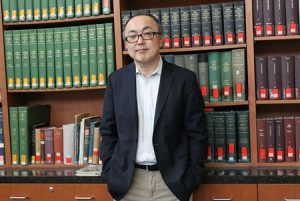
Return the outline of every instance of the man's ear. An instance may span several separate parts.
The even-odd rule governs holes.
[[[160,35],[160,48],[164,47],[163,46],[163,35]]]

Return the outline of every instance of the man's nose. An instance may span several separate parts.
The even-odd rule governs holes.
[[[143,44],[144,42],[144,38],[143,40],[142,35],[139,35],[137,42],[137,44]]]

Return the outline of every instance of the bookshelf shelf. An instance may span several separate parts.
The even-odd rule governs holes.
[[[86,17],[74,18],[64,19],[46,20],[36,21],[26,22],[28,21],[22,22],[9,22],[3,23],[4,28],[6,29],[10,29],[24,27],[28,28],[29,27],[47,26],[52,25],[63,26],[67,25],[70,26],[71,24],[78,25],[78,23],[89,23],[87,24],[103,22],[108,21],[112,21],[114,18],[114,14],[110,14],[108,15],[90,16]]]
[[[284,104],[300,104],[300,100],[260,100],[256,101],[256,104],[259,105],[272,105],[279,104],[277,105]]]
[[[27,168],[25,169],[52,169],[69,168],[81,168],[86,166],[87,164],[82,165],[74,164],[69,165],[59,164],[36,164],[32,165],[4,165],[0,167],[4,169],[6,168],[21,169]]]
[[[97,90],[102,90],[106,88],[106,86],[97,86],[93,87],[89,87],[73,88],[66,88],[58,89],[60,88],[46,89],[28,89],[12,90],[8,90],[8,93],[32,93],[53,92],[59,92],[76,91],[80,91]]]
[[[209,168],[230,168],[243,167],[241,168],[251,167],[251,164],[249,163],[206,163],[205,166]]]
[[[279,40],[277,41],[282,40],[296,40],[300,39],[300,35],[292,35],[288,36],[276,36],[260,37],[254,37],[254,41],[275,41]]]
[[[244,106],[248,105],[248,101],[238,101],[236,102],[216,102],[212,103],[212,102],[205,103],[205,107],[221,107],[236,106],[241,106],[246,105]]]
[[[161,49],[160,52],[163,53],[175,53],[192,52],[200,52],[204,51],[206,52],[208,51],[219,50],[234,49],[245,48],[247,47],[246,44],[235,44],[233,45],[229,45],[211,46],[207,47],[203,46],[199,47],[179,48]],[[128,51],[123,51],[124,56],[125,55],[128,55]]]

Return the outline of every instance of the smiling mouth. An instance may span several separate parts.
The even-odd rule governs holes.
[[[144,48],[146,49],[139,49],[135,51],[137,52],[144,52],[148,50],[149,49]]]

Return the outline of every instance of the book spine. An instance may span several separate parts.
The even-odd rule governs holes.
[[[2,9],[3,21],[6,22],[10,22],[11,20],[11,15],[10,4],[10,0],[2,0]]]
[[[14,54],[13,59],[14,59],[15,83],[16,89],[21,89],[23,88],[22,71],[22,55],[21,38],[21,31],[19,30],[13,30],[13,44]]]
[[[201,9],[200,5],[196,5],[198,6],[190,6],[190,10],[191,24],[191,28],[192,46],[194,47],[201,46],[202,37],[201,36]]]
[[[295,58],[295,97],[296,99],[300,99],[300,55],[296,55]]]
[[[30,30],[29,39],[30,60],[30,66],[31,84],[31,88],[33,89],[37,89],[39,86],[39,77],[38,72],[39,74],[38,67],[38,54],[37,37],[37,32],[34,28],[33,30]]]
[[[62,28],[62,37],[63,55],[63,61],[64,87],[68,88],[72,87],[72,74],[71,61],[72,63],[71,56],[71,52],[70,33],[70,29],[69,27],[66,27]]]
[[[190,11],[189,7],[180,7],[180,28],[182,43],[181,47],[191,47],[191,26],[190,15]]]
[[[89,68],[88,61],[89,63],[88,45],[88,30],[87,26],[81,26],[79,27],[80,31],[80,47],[81,65],[81,74],[82,86],[87,87],[85,86],[89,86]]]
[[[233,3],[234,7],[234,21],[235,27],[236,43],[238,44],[242,44],[246,42],[245,40],[246,40],[245,22],[245,5],[244,1],[238,1],[240,2],[235,2]]]
[[[36,153],[35,158],[35,163],[37,164],[41,164],[41,128],[35,128],[35,152],[36,150],[35,155]]]
[[[233,91],[232,72],[232,56],[231,51],[223,51],[225,52],[221,52],[221,95],[222,101],[233,101]]]
[[[227,153],[227,162],[230,163],[236,163],[237,161],[237,147],[236,138],[237,134],[236,127],[236,113],[231,111],[232,112],[226,112],[225,115],[225,121],[226,137],[225,137]]]
[[[79,27],[75,26],[71,27],[70,26],[71,38],[71,47],[72,63],[71,67],[72,69],[72,73],[73,87],[81,87],[81,75],[80,62],[81,64],[80,57],[80,46]]]
[[[114,49],[115,51],[114,44],[114,37],[113,24],[111,23],[105,23],[105,35],[106,53],[106,58],[107,74],[107,78],[113,71],[114,73],[115,67],[115,54]]]
[[[215,162],[215,112],[209,112],[204,114],[206,114],[207,125],[208,135],[208,140],[207,161],[210,162]]]
[[[223,22],[222,9],[222,5],[220,4],[212,4],[211,7],[212,25],[213,43],[215,45],[222,45],[224,41],[223,40]]]
[[[298,1],[296,0],[285,0],[286,12],[286,19],[287,31],[287,35],[297,35],[299,32],[299,20]]]
[[[31,85],[30,78],[30,65],[29,42],[29,30],[21,30],[21,34],[22,54],[22,72],[23,88],[26,89],[30,89]]]
[[[270,56],[268,56],[268,82],[269,94],[269,98],[272,100],[276,100],[281,99],[281,64],[280,57]]]
[[[279,36],[284,35],[286,35],[286,21],[285,4],[285,0],[274,0],[274,21],[275,31],[275,35]]]
[[[14,89],[15,87],[15,83],[14,66],[14,61],[13,56],[14,58],[13,41],[13,36],[12,31],[10,31],[6,30],[5,32],[4,30],[4,35],[5,53],[6,73],[7,79],[7,85],[8,89]]]
[[[268,93],[268,72],[267,57],[261,56],[263,57],[255,57],[255,67],[256,73],[255,71],[256,83],[256,89],[257,99],[260,100],[266,100],[269,98]]]
[[[39,0],[33,0],[33,4],[34,16],[34,20],[37,21],[41,20],[41,1]]]
[[[38,60],[39,78],[39,88],[46,88],[47,86],[47,74],[46,51],[46,30],[44,29],[37,29],[38,45]]]
[[[249,112],[247,111],[238,111],[237,114],[237,129],[238,137],[237,135],[239,151],[238,152],[238,161],[241,162],[250,162],[250,149],[249,130]]]
[[[281,71],[282,89],[282,99],[294,99],[295,97],[295,67],[294,56],[282,56],[281,59]]]
[[[19,21],[18,5],[17,0],[9,0],[10,11],[11,15],[11,20],[12,22],[16,22]]]
[[[47,72],[47,87],[50,88],[55,88],[55,58],[54,42],[53,44],[54,38],[54,29],[52,28],[47,28],[46,31],[46,54]]]
[[[295,138],[296,145],[296,161],[300,161],[300,135],[299,137],[300,129],[300,116],[295,116],[295,133],[296,137],[295,135],[296,139]]]
[[[100,13],[101,3],[102,0],[92,0],[92,14],[93,16],[97,16],[100,15],[101,11]]]
[[[272,0],[263,0],[263,12],[264,30],[264,35],[267,36],[273,36],[274,34],[274,1]]]
[[[92,164],[99,164],[99,148],[101,139],[100,132],[100,127],[95,127],[94,130],[93,150],[92,159]]]
[[[274,117],[275,129],[275,135],[276,151],[276,155],[275,153],[276,158],[276,162],[281,162],[285,161],[285,154],[284,135],[284,131],[283,118],[281,117]]]
[[[254,32],[255,36],[263,36],[264,32],[263,27],[263,1],[261,0],[253,0],[253,18]]]
[[[53,127],[51,128],[46,128],[45,131],[45,152],[46,160],[46,164],[54,164],[55,160],[54,153],[54,129]]]
[[[49,19],[57,19],[57,1],[55,0],[51,1],[49,1]]]
[[[208,54],[206,53],[202,53],[198,55],[198,60],[199,76],[199,80],[200,90],[204,99],[205,102],[209,102],[209,88],[208,71]]]
[[[210,102],[217,102],[221,101],[221,78],[220,56],[220,52],[209,52],[208,55],[209,74],[209,78],[210,98]]]
[[[5,148],[4,139],[3,124],[3,111],[1,107],[0,108],[0,165],[4,165],[5,163]]]
[[[21,106],[18,108],[19,116],[19,131],[20,149],[20,164],[23,165],[28,165],[30,160],[30,152],[29,148],[30,144],[29,135],[28,130],[29,132],[28,125],[29,127],[28,116],[28,107],[24,106],[25,107]]]
[[[91,1],[89,0],[83,0],[83,16],[91,16]]]
[[[233,97],[234,101],[245,101],[246,99],[246,76],[245,49],[234,49],[236,50],[232,50],[232,62],[233,82]]]
[[[55,74],[56,88],[62,88],[64,87],[63,80],[63,59],[62,38],[62,29],[60,28],[54,28],[54,45],[55,55],[54,53],[55,61]]]
[[[66,17],[69,18],[74,18],[75,13],[74,10],[74,0],[66,0]]]
[[[33,11],[33,4],[32,0],[27,0],[25,1],[26,15],[26,21],[33,21],[34,17],[33,16],[34,12]]]
[[[163,30],[163,48],[171,48],[172,43],[170,42],[172,41],[171,34],[171,23],[170,12],[169,8],[163,8],[159,11],[161,11],[161,23]]]
[[[104,24],[98,24],[96,25],[97,43],[97,63],[98,81],[98,85],[105,85],[106,83],[106,53],[105,46],[106,48],[105,41],[105,31]]]
[[[111,14],[112,12],[112,0],[102,0],[102,6],[103,4],[102,9],[102,14],[106,15],[107,14]]]
[[[48,20],[49,18],[49,1],[47,0],[41,0],[41,16],[42,20]]]
[[[290,162],[295,161],[295,120],[294,116],[285,116],[283,117],[284,121],[284,127],[285,145],[285,157],[287,162]]]
[[[235,42],[235,35],[234,12],[233,3],[224,3],[222,4],[223,10],[223,18],[224,28],[225,44],[234,44]]]
[[[266,119],[264,118],[257,118],[256,122],[257,126],[257,146],[258,162],[266,162],[267,156],[267,144],[266,146],[267,136]]]
[[[186,54],[188,55],[184,55],[185,64],[185,68],[186,68],[194,72],[196,75],[197,80],[199,80],[198,64],[198,55],[196,54]]]
[[[88,35],[89,53],[89,68],[90,66],[89,75],[89,85],[92,86],[96,86],[98,85],[97,74],[97,55],[96,51],[97,46],[96,31],[96,26],[94,25],[88,25]]]
[[[201,43],[205,46],[211,46],[212,44],[212,29],[211,10],[210,5],[201,5],[201,13],[202,25],[201,23],[202,37],[203,43]]]
[[[226,133],[225,127],[226,129],[225,120],[225,113],[221,112],[217,112],[215,116],[215,148],[216,158],[216,162],[226,162],[226,158],[227,152],[226,148],[225,131]]]
[[[65,0],[58,0],[56,1],[57,3],[57,13],[58,19],[64,19],[65,17],[65,11],[66,13],[65,8],[66,4]]]
[[[83,13],[82,0],[75,0],[75,17],[82,17],[83,15]]]
[[[25,13],[25,0],[18,0],[18,9],[19,19],[20,23],[21,21],[25,21],[26,20]]]
[[[55,160],[55,164],[59,164],[63,163],[63,128],[61,127],[59,128],[55,128],[54,131],[54,148]]]
[[[156,8],[152,8],[150,9],[149,10],[150,14],[155,17],[158,21],[159,22],[161,23],[161,17],[160,19],[161,14],[160,13],[160,9]]]
[[[20,147],[19,142],[20,144],[19,135],[19,120],[18,107],[9,107],[9,116],[10,130],[10,134],[11,152],[11,161],[13,165],[16,165],[20,164]]]
[[[273,118],[266,118],[266,124],[267,130],[266,128],[267,134],[266,140],[267,150],[267,162],[275,162],[275,131],[275,127]]]
[[[181,47],[181,40],[180,23],[180,14],[179,7],[173,7],[171,8],[170,9],[171,28],[172,44],[173,49],[174,48],[177,48]]]

